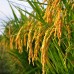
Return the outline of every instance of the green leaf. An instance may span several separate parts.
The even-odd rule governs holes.
[[[8,2],[10,7],[12,11],[15,21],[18,21],[18,19],[13,8],[12,7],[9,1]]]

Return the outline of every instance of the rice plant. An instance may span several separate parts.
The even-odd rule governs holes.
[[[14,15],[15,21],[11,22],[11,23],[7,28],[8,29],[6,33],[6,28],[5,29],[5,34],[8,38],[7,45],[9,48],[9,49],[18,50],[20,54],[19,55],[23,53],[24,51],[24,50],[28,53],[27,56],[28,54],[27,60],[28,58],[28,63],[31,64],[38,66],[39,70],[41,74],[73,74],[74,72],[74,39],[74,29],[73,31],[74,25],[74,1],[72,0],[45,0],[42,2],[41,2],[38,0],[25,0],[29,3],[33,10],[31,13],[21,8],[14,5],[13,6],[18,10],[21,15],[21,20],[18,20],[18,19],[15,14],[11,4],[10,5],[10,6],[12,10]],[[28,16],[24,15],[22,12],[24,12],[30,16]],[[23,23],[21,21],[22,19]],[[19,60],[22,61],[22,60],[23,59]],[[40,71],[41,69],[43,70],[41,71]],[[23,19],[24,16],[24,21]],[[16,25],[15,23],[16,21]],[[39,66],[37,65],[41,65]],[[29,74],[31,74],[30,72]],[[26,48],[23,48],[24,47]],[[24,65],[24,62],[23,63]]]

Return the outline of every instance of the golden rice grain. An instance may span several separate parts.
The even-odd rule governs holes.
[[[15,49],[19,48],[18,47],[18,41],[19,40],[15,41]]]
[[[19,31],[16,37],[15,41],[17,41],[18,37],[19,38],[21,31],[23,28],[23,26],[22,26]]]
[[[31,61],[31,60],[33,57],[33,49],[30,48],[29,51],[28,59],[29,61],[29,65]],[[32,63],[33,63],[33,62],[32,61]]]
[[[28,35],[24,34],[24,46],[26,46],[27,38],[26,36]]]
[[[10,49],[13,49],[13,39],[14,39],[11,35],[10,37]]]
[[[43,3],[47,1],[48,0],[43,0]]]
[[[57,8],[56,7],[60,1],[61,0],[54,0],[52,4],[53,8]]]
[[[19,53],[22,53],[23,51],[22,46],[23,44],[21,38],[20,37],[16,40],[15,45],[16,49],[18,49]]]
[[[39,33],[36,39],[35,43],[34,54],[34,58],[37,59],[38,52],[40,48],[40,44],[42,35]],[[39,36],[39,34],[40,34],[40,35]]]
[[[35,28],[34,34],[32,42],[35,40],[38,34],[38,29]]]
[[[51,23],[52,21],[52,12],[50,6],[47,6],[45,13],[44,18],[45,19],[47,23]]]

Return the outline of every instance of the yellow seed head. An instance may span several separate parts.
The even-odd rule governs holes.
[[[24,46],[26,46],[27,38],[26,39],[26,34],[24,34]]]
[[[71,37],[71,32],[70,27],[68,24],[67,27],[68,37],[69,41]]]

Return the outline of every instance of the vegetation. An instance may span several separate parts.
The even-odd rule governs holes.
[[[73,74],[74,72],[74,28],[73,30],[74,26],[74,1],[72,0],[45,0],[42,2],[39,1],[41,0],[26,0],[32,8],[34,10],[30,13],[29,11],[24,10],[21,8],[12,4],[9,1],[9,4],[12,10],[14,16],[14,20],[10,20],[5,27],[4,33],[2,37],[2,39],[0,39],[1,42],[0,45],[4,44],[4,47],[10,55],[19,61],[19,62],[16,63],[22,65],[22,70],[21,74]],[[21,16],[21,17],[22,18],[18,19],[12,7],[13,5],[19,12]],[[22,0],[23,2],[25,1],[23,0]],[[25,15],[24,13],[25,11]]]

